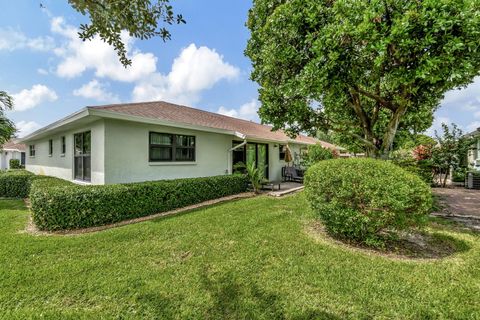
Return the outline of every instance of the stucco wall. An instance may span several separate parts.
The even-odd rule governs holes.
[[[75,133],[91,131],[92,144],[91,161],[92,170],[91,179],[91,184],[110,184],[194,177],[202,177],[228,174],[231,169],[231,157],[229,153],[234,137],[230,135],[164,126],[119,120],[107,119],[94,122],[87,126],[83,126],[76,129],[62,132],[39,140],[26,142],[28,146],[35,143],[36,157],[29,157],[29,151],[27,146],[26,159],[26,169],[37,174],[54,176],[68,180],[74,181],[73,164],[73,137]],[[196,136],[196,162],[149,162],[149,132],[156,132],[191,135]],[[270,180],[281,180],[281,168],[287,164],[279,158],[279,143],[268,143],[269,157],[269,163],[268,167]],[[61,155],[61,136],[66,136],[66,155]],[[300,153],[301,145],[290,144],[290,149],[294,155]],[[53,139],[53,156],[48,155],[48,139]],[[250,141],[262,143],[262,141]]]
[[[215,133],[211,133],[185,129],[117,120],[105,120],[105,183],[116,183],[146,181],[168,179],[222,175],[228,173],[228,152],[232,144],[232,136]],[[196,162],[149,162],[149,131],[165,133],[192,135],[196,137]]]
[[[73,164],[73,154],[74,150],[73,141],[74,134],[87,131],[91,131],[91,184],[104,184],[104,121],[100,120],[88,125],[76,129],[63,132],[38,140],[27,142],[26,161],[26,169],[36,174],[53,176],[72,181],[74,181]],[[66,151],[65,155],[61,155],[61,138],[63,135],[66,139]],[[53,138],[53,154],[49,157],[48,150],[48,141]],[[29,157],[29,145],[35,144],[35,157]]]

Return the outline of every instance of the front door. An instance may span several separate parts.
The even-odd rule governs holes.
[[[90,182],[91,180],[91,131],[86,132],[78,133],[74,135],[74,179],[78,180]]]
[[[240,162],[242,162],[247,165],[254,163],[257,168],[263,172],[264,177],[268,179],[269,175],[268,164],[268,144],[248,143],[241,147],[234,150],[232,158],[233,162],[233,167]],[[234,141],[233,146],[239,145],[241,142]]]

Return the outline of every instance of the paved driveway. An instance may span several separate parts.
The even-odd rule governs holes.
[[[433,193],[440,197],[440,202],[443,207],[442,212],[434,213],[436,215],[451,219],[461,223],[474,230],[480,231],[480,190],[473,190],[462,188],[433,188]]]
[[[433,190],[434,194],[440,196],[441,202],[445,204],[448,207],[446,208],[451,214],[460,215],[465,215],[478,217],[480,220],[480,190],[474,190],[462,188],[434,188]]]

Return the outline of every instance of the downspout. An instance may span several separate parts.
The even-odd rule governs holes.
[[[227,174],[231,174],[233,173],[232,156],[232,152],[237,149],[244,146],[247,142],[246,137],[247,136],[243,134],[238,132],[235,132],[235,136],[243,140],[244,141],[240,144],[233,147],[228,150],[228,155]]]

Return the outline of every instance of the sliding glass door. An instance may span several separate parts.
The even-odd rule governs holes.
[[[91,181],[91,131],[80,133],[74,135],[74,177],[76,180],[87,181],[87,182]]]
[[[265,178],[268,178],[268,144],[248,143],[241,147],[234,150],[232,159],[233,161],[232,165],[234,166],[240,162],[249,165],[253,164],[262,171]],[[240,144],[241,142],[234,141],[233,144],[234,147]]]

